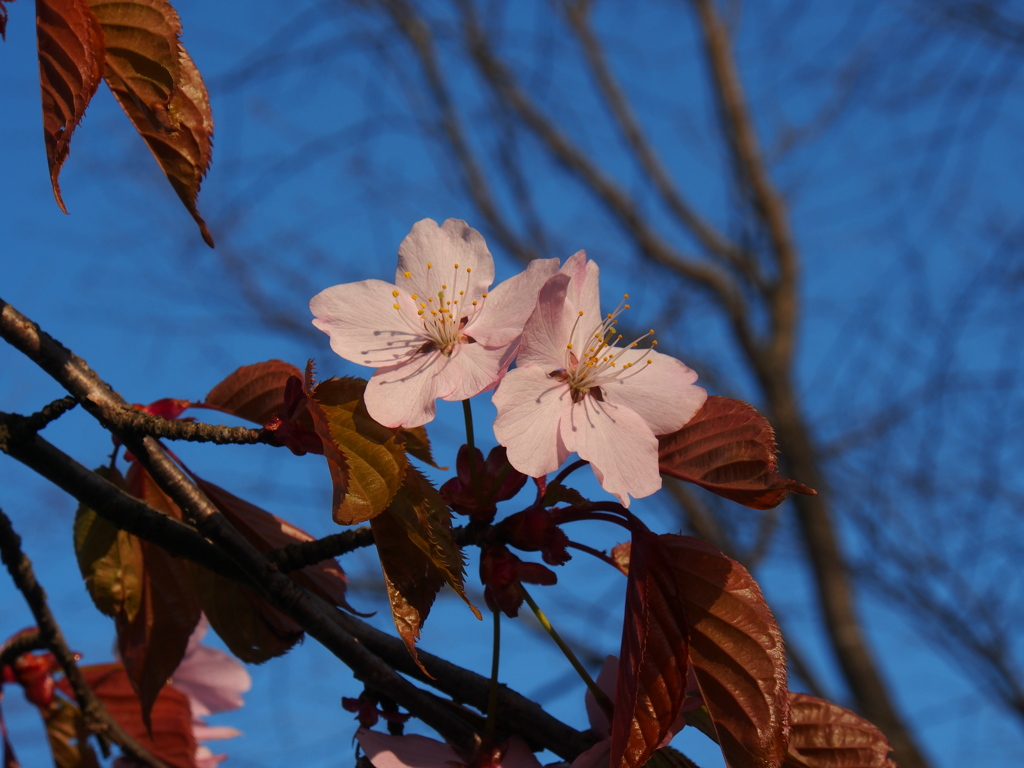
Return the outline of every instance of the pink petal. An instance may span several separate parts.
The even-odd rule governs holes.
[[[443,370],[451,360],[439,352],[435,351],[416,355],[400,364],[379,368],[370,379],[365,390],[364,399],[369,415],[380,424],[390,427],[410,427],[420,426],[432,420],[436,414],[435,399],[438,395],[438,386],[444,384]]]
[[[575,319],[566,304],[566,293],[571,284],[567,275],[559,274],[550,278],[540,290],[535,308],[524,326],[517,364],[520,368],[533,365],[541,367],[545,373],[566,368],[567,346]]]
[[[223,740],[237,737],[242,735],[242,732],[234,728],[226,726],[210,726],[201,721],[197,722],[193,720],[193,733],[197,742],[204,742],[218,740]]]
[[[439,227],[432,219],[425,219],[416,223],[399,247],[399,257],[395,283],[410,294],[418,294],[425,301],[427,296],[436,298],[443,289],[450,298],[460,290],[465,290],[464,298],[467,302],[480,297],[494,281],[493,259],[482,236],[462,220],[448,219]]]
[[[598,402],[591,396],[587,396],[573,408],[571,419],[562,419],[561,434],[566,446],[590,462],[597,478],[604,489],[617,497],[623,506],[629,507],[630,497],[641,498],[652,494],[661,488],[662,482],[658,467],[658,442],[646,421],[630,409],[607,402]]]
[[[606,737],[610,736],[610,723],[605,712],[588,689],[585,695],[585,705],[591,729],[597,736]],[[615,697],[618,667],[618,657],[607,655],[597,679],[596,683],[600,690],[606,694],[610,700],[614,703]]]
[[[530,262],[526,270],[501,283],[491,290],[480,311],[469,320],[464,332],[479,343],[489,347],[500,347],[514,343],[522,333],[522,329],[536,305],[538,293],[546,281],[558,271],[558,259],[537,260]]]
[[[560,272],[569,276],[572,280],[567,298],[574,313],[582,310],[585,317],[591,318],[592,323],[600,322],[599,268],[595,262],[587,260],[585,251],[580,250],[568,259]]]
[[[610,738],[606,738],[599,742],[589,749],[579,755],[572,763],[570,768],[608,768],[610,761]]]
[[[651,350],[631,349],[624,352],[619,359],[619,366],[633,361],[636,371],[601,386],[606,401],[625,406],[643,418],[655,435],[669,434],[682,428],[704,404],[708,393],[702,388],[694,385],[698,374],[676,359]],[[644,358],[652,359],[653,363],[642,362]]]
[[[314,316],[313,325],[328,334],[332,349],[340,356],[355,363],[372,367],[392,365],[414,353],[426,341],[414,302],[408,294],[403,292],[396,298],[393,294],[397,287],[378,280],[367,280],[330,287],[319,293],[310,302],[310,309]],[[402,307],[399,311],[393,307],[397,302]]]
[[[196,750],[195,757],[196,768],[215,768],[227,758],[227,755],[214,755],[206,746],[198,746]]]
[[[459,344],[449,360],[443,390],[441,384],[436,388],[441,398],[451,401],[464,400],[495,387],[504,375],[511,361],[511,355],[508,347],[489,348],[479,344]]]
[[[251,689],[251,677],[243,665],[232,657],[217,649],[200,645],[189,651],[170,679],[172,684],[188,696],[192,704],[193,714],[200,717],[212,713],[236,709],[243,705],[242,693]]]
[[[571,404],[568,386],[550,378],[544,370],[534,365],[509,371],[492,397],[499,414],[494,423],[494,431],[497,441],[506,447],[508,459],[515,469],[533,477],[538,477],[554,471],[562,464],[571,452],[559,437],[559,422],[568,415]]]
[[[452,748],[443,742],[417,735],[390,736],[360,727],[355,737],[371,763],[377,768],[453,768],[453,764],[462,764],[463,762]]]
[[[500,763],[501,768],[541,768],[541,765],[528,745],[520,738],[513,736],[509,740],[505,753]]]

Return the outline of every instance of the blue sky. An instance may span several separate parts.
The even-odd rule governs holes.
[[[236,366],[267,359],[319,360],[322,375],[362,373],[331,355],[325,337],[267,326],[268,313],[305,328],[311,292],[338,282],[393,275],[396,246],[416,219],[462,217],[479,227],[444,162],[415,130],[400,82],[379,60],[400,53],[375,51],[374,24],[325,3],[299,3],[286,13],[267,3],[179,1],[186,45],[209,84],[216,123],[214,162],[198,202],[219,244],[211,253],[115,103],[102,87],[78,130],[60,181],[69,217],[52,200],[42,141],[31,4],[14,2],[1,58],[0,295],[76,352],[131,402],[173,397],[198,399]],[[977,40],[950,44],[956,67],[938,46],[899,65],[877,53],[916,41],[895,9],[809,10],[790,25],[781,2],[741,24],[737,46],[765,145],[772,148],[830,97],[830,83],[842,66],[830,58],[863,13],[854,42],[870,63],[845,120],[782,158],[772,171],[789,200],[806,267],[799,380],[824,445],[896,402],[928,399],[941,371],[953,384],[937,403],[907,411],[898,441],[863,444],[836,472],[851,500],[846,543],[858,563],[870,565],[871,547],[900,536],[938,548],[1004,606],[1024,597],[1021,580],[1005,579],[1022,533],[1012,509],[1022,490],[1019,325],[1007,319],[1020,314],[1019,229],[1022,105],[997,89],[1001,71],[1013,83],[1012,52],[991,57]],[[861,605],[897,700],[936,765],[1017,766],[1024,760],[1022,728],[978,694],[967,671],[934,650],[900,605],[868,592]],[[672,169],[694,186],[699,205],[724,224],[730,209],[692,32],[671,8],[653,3],[642,15],[607,10],[600,27],[623,57],[642,51],[651,67],[633,78],[637,107]],[[349,765],[353,724],[338,699],[359,693],[346,671],[312,641],[252,671],[255,685],[243,710],[219,718],[247,733],[224,747],[232,766]],[[521,161],[538,175],[539,205],[558,234],[553,247],[563,259],[582,246],[605,267],[605,300],[629,290],[655,322],[683,300],[686,331],[671,342],[710,360],[724,338],[699,301],[623,256],[622,235],[606,215],[527,145]],[[0,505],[12,518],[72,645],[94,663],[109,660],[114,630],[86,598],[70,547],[74,502],[13,461],[1,460]],[[296,458],[262,447],[182,446],[181,456],[206,477],[319,535],[333,532],[327,471],[317,457]],[[570,128],[586,127],[585,142],[627,186],[635,179],[583,76],[572,68],[540,5],[506,18],[513,54],[552,73],[548,102]],[[618,627],[599,610],[621,604],[621,584],[578,558],[565,571],[562,586],[536,595],[564,630],[612,653],[618,648]],[[838,689],[792,538],[783,538],[757,573],[767,594],[827,682]],[[582,687],[567,677],[556,693],[545,687],[567,669],[526,618],[510,629],[501,676],[524,693],[547,691],[552,712],[583,728]],[[922,454],[934,449],[934,463],[989,450],[962,437],[1006,433],[987,461],[952,461],[931,491],[945,506],[888,522],[872,493],[886,488],[897,501]],[[424,629],[423,647],[484,670],[489,662],[489,630],[453,599],[441,602]],[[16,352],[0,346],[0,410],[28,413],[64,393]],[[110,452],[109,437],[77,411],[46,430],[46,437],[87,465],[99,466]],[[31,713],[13,690],[4,700],[4,713],[23,766],[45,766],[48,756]],[[371,558],[359,554],[342,563],[360,583],[353,604],[380,607],[379,576]],[[450,463],[463,432],[458,407],[445,407],[431,431],[444,463]],[[0,638],[31,623],[18,595],[0,579]],[[749,391],[743,368],[726,354],[714,359],[732,393]],[[472,118],[486,113],[489,104],[469,75],[458,74]],[[976,90],[975,100],[923,95],[933,80]],[[653,499],[637,507],[670,526],[669,504]],[[704,768],[718,764],[701,736],[689,754]],[[501,280],[516,264],[491,239]],[[1006,492],[986,499],[986,473],[998,474]],[[759,515],[736,508],[728,519],[753,527]],[[573,618],[569,594],[598,609]],[[289,54],[275,61],[266,40],[286,42]],[[606,530],[586,531],[598,547],[613,545]],[[252,269],[257,291],[240,277],[239,263]],[[486,425],[489,402],[476,406],[478,424]],[[652,42],[651,30],[679,31]],[[982,293],[967,291],[973,280],[985,281]]]

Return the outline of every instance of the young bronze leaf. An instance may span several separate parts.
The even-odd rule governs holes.
[[[100,764],[88,740],[90,733],[86,726],[80,709],[57,696],[49,708],[40,708],[44,723],[48,742],[50,746],[56,768],[100,768]]]
[[[406,474],[406,480],[393,502],[385,511],[370,521],[384,574],[396,628],[415,660],[415,644],[437,594],[446,581],[469,604],[463,589],[464,565],[462,554],[452,537],[450,512],[428,481],[414,468],[410,467]],[[469,605],[479,619],[480,613]]]
[[[237,658],[247,663],[259,664],[286,653],[303,637],[303,629],[291,619],[276,609],[253,590],[201,567],[191,566],[191,572],[193,585],[202,609],[214,630]]]
[[[102,28],[106,40],[107,56],[104,77],[108,86],[140,135],[146,142],[172,186],[198,225],[205,242],[213,248],[212,237],[196,206],[200,184],[209,166],[212,155],[213,122],[206,90],[198,71],[179,40],[181,29],[177,14],[167,0],[88,0]]]
[[[117,528],[84,505],[79,505],[74,524],[74,543],[77,560],[89,594],[100,611],[109,616],[124,615],[130,622],[137,615],[142,598],[142,575],[143,568],[141,542],[134,536]],[[124,487],[124,482],[118,471],[101,468],[96,472],[119,487]]]
[[[425,426],[400,429],[399,433],[407,453],[432,467],[446,471],[447,467],[440,467],[435,463],[432,453],[430,441]]]
[[[659,437],[659,463],[661,472],[696,484],[726,498],[756,509],[768,509],[779,505],[789,492],[816,496],[816,492],[801,483],[778,476],[774,433],[768,421],[750,405],[742,401],[711,395],[690,422],[677,432]]]
[[[167,680],[183,658],[189,638],[198,622],[201,610],[191,582],[188,563],[173,557],[157,546],[147,542],[140,542],[142,553],[142,595],[138,612],[132,619],[122,612],[115,616],[119,651],[130,680],[141,702],[143,718],[148,720],[150,709]],[[159,488],[149,475],[134,463],[126,477],[128,491],[162,513],[181,520],[180,510]]]
[[[259,550],[263,552],[293,544],[314,541],[313,537],[301,529],[207,481],[195,477],[198,485],[230,522]],[[329,559],[294,572],[289,575],[305,588],[328,602],[351,612],[358,613],[346,602],[347,578],[343,570],[334,559]]]
[[[803,693],[790,693],[790,718],[791,732],[788,752],[782,768],[896,768],[896,764],[888,756],[891,748],[886,738],[878,728],[855,713],[824,700]]]
[[[681,709],[687,686],[687,629],[683,598],[671,560],[671,554],[658,536],[638,524],[633,533],[626,592],[625,612],[611,733],[611,767],[616,768],[638,768],[647,762],[668,734]]]
[[[201,405],[234,415],[260,425],[264,424],[284,408],[286,382],[293,376],[302,379],[303,374],[295,365],[278,360],[269,361],[243,366],[230,374],[210,391]]]
[[[667,551],[683,600],[689,632],[689,657],[726,761],[731,768],[745,768],[749,766],[779,767],[787,751],[789,699],[786,683],[785,658],[781,634],[757,584],[747,570],[705,541],[685,536],[665,534],[660,537]],[[637,549],[634,541],[630,570],[637,568]]]
[[[154,703],[151,712],[151,730],[147,725],[137,696],[122,665],[114,664],[82,666],[81,671],[85,679],[111,715],[130,735],[157,757],[173,768],[195,768],[196,743],[193,731],[191,711],[188,697],[171,685],[165,686]],[[62,681],[61,688],[70,693],[67,683]]]
[[[351,378],[331,378],[312,388],[312,372],[307,368],[306,386],[310,409],[316,431],[322,439],[334,486],[332,506],[334,521],[345,526],[365,522],[380,513],[392,502],[406,473],[408,461],[398,430],[382,426],[370,417],[363,402],[364,380]]]
[[[104,50],[103,33],[86,0],[36,0],[36,21],[45,147],[53,191],[57,203],[63,212],[67,213],[60,191],[58,180],[62,166],[68,156],[72,134],[83,118],[86,109],[97,89],[104,70]]]

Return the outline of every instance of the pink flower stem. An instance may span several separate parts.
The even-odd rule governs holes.
[[[498,700],[498,679],[500,652],[500,624],[501,610],[493,610],[493,635],[491,675],[488,696],[488,704],[484,740],[484,746],[492,746],[495,738]]]
[[[618,567],[613,559],[604,552],[583,544],[571,541],[569,541],[566,546],[577,549],[607,563],[618,570]]]
[[[552,482],[552,484],[562,484],[571,473],[587,465],[589,462],[584,459],[579,459],[567,466],[560,472],[556,476]]]
[[[591,692],[599,704],[605,711],[611,720],[612,703],[586,670],[573,652],[557,632],[546,616],[523,585],[519,585],[525,600],[542,626],[549,634]]]
[[[471,486],[474,500],[478,503],[480,502],[478,487],[478,474],[476,464],[476,456],[473,421],[470,398],[462,400],[464,417],[466,432],[466,442],[470,463],[470,470]]]

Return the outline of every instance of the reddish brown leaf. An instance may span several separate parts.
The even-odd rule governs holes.
[[[213,248],[212,237],[196,206],[200,184],[209,166],[212,155],[213,122],[206,90],[198,71],[179,40],[181,29],[177,14],[167,0],[88,0],[102,28],[107,48],[106,68],[103,74],[109,88],[147,145],[178,195],[198,225],[204,240]]]
[[[780,631],[755,581],[743,566],[727,557],[707,542],[689,537],[667,534],[660,536],[680,588],[689,630],[689,657],[726,761],[731,768],[752,766],[779,767],[786,753],[789,730],[788,720],[789,700],[786,683],[785,655]],[[637,567],[636,544],[634,540],[631,570]]]
[[[437,593],[446,581],[469,604],[463,589],[464,563],[462,553],[452,538],[450,513],[435,490],[418,471],[410,467],[406,474],[405,483],[389,507],[370,521],[385,578],[394,621],[399,633],[415,660],[415,645]],[[470,604],[471,608],[479,619],[480,613]]]
[[[687,686],[687,627],[683,600],[669,551],[658,536],[638,525],[633,534],[626,591],[625,612],[611,733],[611,767],[616,768],[638,768],[646,763],[668,734],[681,709]]]
[[[284,394],[288,379],[294,376],[302,380],[302,371],[292,364],[277,360],[269,361],[239,367],[210,391],[201,405],[234,415],[260,425],[264,424],[284,408],[285,398]]]
[[[896,764],[888,756],[891,748],[885,737],[878,728],[858,715],[829,702],[806,694],[790,693],[790,718],[791,732],[788,753],[783,763],[783,768],[896,768]]]
[[[303,638],[303,629],[289,617],[277,610],[253,590],[201,567],[192,566],[190,570],[192,584],[202,609],[213,628],[236,657],[247,663],[259,664],[284,654]]]
[[[89,732],[85,725],[80,709],[58,697],[49,708],[40,709],[44,722],[47,736],[56,768],[101,768],[94,751],[88,741]]]
[[[156,756],[174,768],[195,768],[195,756],[196,746],[188,697],[171,685],[166,685],[154,702],[151,713],[152,730],[144,723],[141,706],[124,668],[120,664],[89,665],[81,668],[84,677],[116,721],[134,738]],[[62,686],[70,694],[65,681]]]
[[[293,544],[314,541],[313,537],[301,529],[207,481],[195,478],[198,485],[229,520],[259,551],[263,552]],[[307,589],[332,604],[354,613],[346,598],[347,578],[339,564],[332,558],[290,573],[293,579]]]
[[[8,18],[8,12],[4,3],[8,2],[12,2],[15,0],[0,0],[0,39],[6,40],[6,26]]]
[[[137,613],[132,619],[124,611],[115,615],[119,650],[125,668],[142,704],[142,717],[148,718],[150,709],[167,680],[182,660],[189,638],[199,619],[201,609],[191,583],[188,563],[173,557],[155,545],[139,541],[142,552],[141,596]],[[126,478],[128,491],[159,511],[180,521],[180,511],[145,471],[136,464],[129,469]]]
[[[104,42],[99,23],[85,0],[36,0],[37,39],[39,58],[44,137],[51,182],[56,201],[63,212],[67,213],[60,191],[58,180],[62,166],[68,156],[72,134],[83,118],[86,109],[97,89],[104,70]]]
[[[398,432],[407,453],[432,467],[442,470],[447,470],[447,467],[441,467],[436,464],[432,454],[431,446],[427,431],[424,426],[409,428],[403,428]]]
[[[381,512],[391,503],[402,484],[409,463],[398,430],[382,426],[370,417],[363,402],[364,380],[352,378],[331,378],[313,387],[312,362],[307,367],[304,384],[315,429],[322,439],[333,482],[332,508],[334,521],[345,526],[365,522]]]
[[[661,472],[699,485],[721,496],[756,509],[768,509],[780,504],[788,492],[816,495],[816,491],[796,481],[778,476],[774,433],[768,421],[749,404],[733,399],[711,396],[688,424],[675,433],[659,437],[659,460]]]

